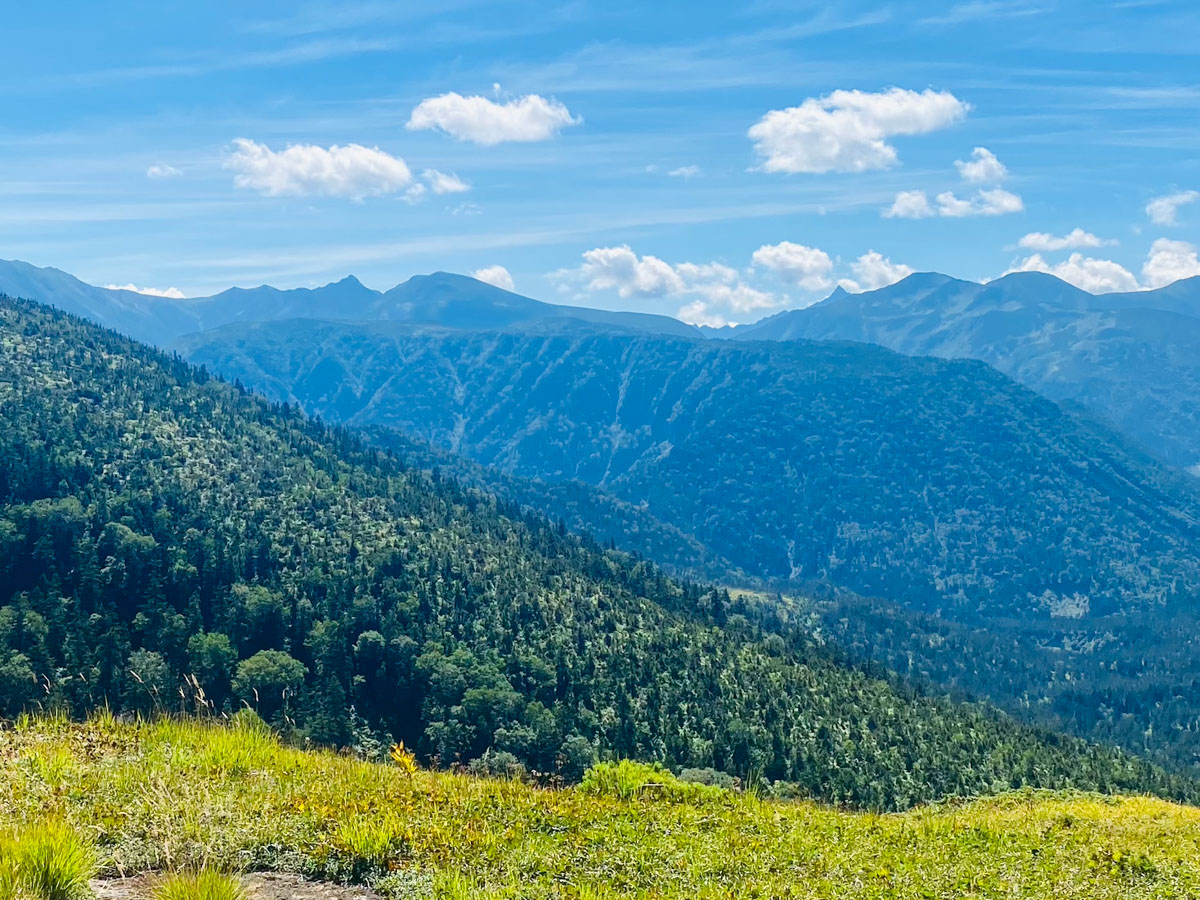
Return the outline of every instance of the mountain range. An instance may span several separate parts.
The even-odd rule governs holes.
[[[182,299],[146,295],[127,290],[91,286],[58,269],[37,267],[18,261],[0,261],[0,293],[15,297],[33,298],[148,343],[165,346],[182,335],[241,321],[268,321],[296,318],[366,321],[389,321],[463,328],[522,328],[546,321],[567,326],[578,323],[663,334],[694,335],[697,329],[670,317],[632,312],[619,312],[550,304],[522,296],[466,276],[442,272],[417,276],[385,292],[369,289],[352,276],[318,288],[279,289],[265,285],[253,288],[232,288],[212,296]]]
[[[1200,277],[1183,280],[1157,290],[1093,295],[1043,273],[1014,273],[983,285],[925,272],[914,274],[883,289],[853,295],[840,289],[820,304],[775,315],[751,325],[715,333],[740,340],[838,339],[875,343],[909,355],[980,359],[1051,399],[1077,403],[1092,410],[1175,466],[1191,468],[1200,464],[1200,408],[1194,400],[1200,390]]]
[[[0,299],[0,715],[47,705],[79,714],[101,707],[131,713],[250,707],[295,739],[365,747],[402,739],[435,763],[469,762],[485,773],[518,764],[572,779],[603,754],[723,771],[828,801],[890,810],[941,797],[1033,786],[1153,792],[1186,799],[1200,795],[1196,784],[1115,750],[1025,727],[986,707],[953,702],[839,663],[804,630],[756,625],[758,609],[717,590],[671,580],[652,565],[563,532],[549,521],[414,469],[340,431],[218,379],[182,361],[41,305]]]
[[[322,287],[282,290],[266,286],[230,289],[206,298],[170,299],[88,285],[61,271],[14,261],[0,261],[0,291],[12,296],[33,297],[147,342],[167,347],[181,336],[233,323],[301,318],[347,321],[388,321],[466,329],[534,329],[594,326],[679,337],[704,337],[743,340],[837,339],[875,343],[906,354],[979,359],[1053,400],[1083,405],[1172,465],[1200,471],[1200,412],[1193,400],[1200,388],[1200,276],[1153,290],[1092,295],[1046,273],[1014,273],[984,284],[933,273],[917,273],[881,289],[851,295],[840,287],[824,301],[803,309],[785,311],[750,325],[718,329],[695,327],[664,316],[543,303],[464,276],[445,273],[416,276],[384,293],[367,288],[352,276]]]
[[[838,292],[820,304],[731,330],[699,330],[662,317],[561,310],[456,275],[421,276],[381,295],[350,279],[312,291],[233,291],[202,301],[137,300],[151,309],[208,310],[201,333],[161,332],[160,340],[196,363],[325,419],[356,427],[375,445],[670,566],[674,571],[787,594],[792,612],[861,661],[874,660],[912,678],[994,701],[1031,721],[1150,754],[1166,763],[1200,772],[1200,656],[1195,599],[1200,588],[1200,498],[1195,480],[1162,460],[1186,465],[1191,412],[1180,386],[1189,384],[1189,306],[1200,284],[1194,279],[1158,291],[1096,298],[1049,276],[1025,273],[982,285],[924,273],[866,295]],[[92,294],[92,318],[110,325],[126,313],[120,297]],[[19,291],[68,309],[48,282]],[[958,357],[989,353],[994,365]],[[892,343],[911,356],[870,345]]]

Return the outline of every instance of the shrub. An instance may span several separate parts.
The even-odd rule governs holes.
[[[471,760],[468,764],[467,769],[470,774],[480,776],[513,778],[522,779],[526,774],[526,768],[513,753],[505,751],[497,751],[489,749],[481,757]]]
[[[734,790],[738,787],[737,779],[725,772],[708,767],[704,768],[684,768],[679,775],[679,780],[683,782],[716,787],[728,790]]]
[[[375,879],[370,885],[375,892],[388,900],[431,900],[434,896],[434,882],[432,876],[427,873],[407,870],[400,870]]]
[[[210,870],[203,870],[193,873],[178,873],[167,875],[155,887],[153,891],[154,900],[246,900],[247,894],[237,878]]]
[[[588,768],[596,762],[597,754],[595,745],[589,739],[577,734],[571,734],[564,740],[559,752],[557,762],[562,775],[569,780],[580,780]]]
[[[720,798],[726,794],[721,788],[682,782],[658,763],[649,764],[626,760],[614,763],[610,762],[599,763],[586,770],[579,790],[593,795],[614,797],[626,801],[643,798],[686,802]]]

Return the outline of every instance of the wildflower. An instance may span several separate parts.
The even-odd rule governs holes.
[[[390,752],[390,757],[403,772],[410,777],[416,773],[417,767],[414,754],[409,750],[405,748],[403,741],[399,743],[392,745]]]

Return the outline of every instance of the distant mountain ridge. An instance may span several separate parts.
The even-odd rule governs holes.
[[[168,348],[185,335],[237,323],[301,319],[396,323],[468,330],[510,330],[530,332],[609,329],[693,339],[770,340],[849,340],[877,344],[907,355],[979,359],[1053,400],[1083,405],[1169,463],[1200,474],[1200,348],[1200,276],[1154,290],[1093,295],[1046,273],[1014,273],[984,284],[935,273],[917,273],[879,290],[852,294],[839,287],[825,300],[804,309],[784,311],[749,325],[722,328],[696,327],[667,316],[544,303],[465,276],[442,272],[416,276],[384,293],[368,288],[352,276],[318,288],[232,288],[210,297],[180,300],[88,285],[59,270],[0,260],[0,292],[48,303],[136,338]]]
[[[1200,373],[1200,277],[1183,280],[1157,290],[1093,295],[1045,273],[1014,273],[982,285],[934,273],[918,273],[879,290],[852,295],[840,289],[824,301],[804,309],[790,310],[716,336],[739,340],[851,340],[878,344],[908,355],[980,359],[1051,399],[1081,404],[1102,416],[1171,464],[1195,468],[1200,461]]]
[[[391,321],[456,328],[479,329],[527,328],[550,322],[566,328],[575,323],[676,336],[700,336],[694,327],[671,317],[635,312],[611,311],[545,303],[463,275],[443,272],[415,276],[383,293],[367,287],[353,276],[316,288],[280,289],[264,285],[254,288],[231,288],[209,297],[178,299],[146,295],[131,291],[92,286],[58,269],[40,268],[20,261],[0,261],[0,293],[46,303],[143,341],[164,346],[183,335],[244,321],[269,321],[298,318],[358,321]]]

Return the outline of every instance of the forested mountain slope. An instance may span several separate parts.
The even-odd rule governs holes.
[[[1091,295],[1045,273],[1015,273],[984,285],[931,273],[921,273],[876,291],[852,295],[840,290],[826,300],[808,308],[789,311],[722,335],[744,340],[843,339],[875,343],[906,354],[982,359],[1045,396],[1084,404],[1172,464],[1184,467],[1200,465],[1200,408],[1194,400],[1200,391],[1200,278],[1186,279],[1156,290],[1131,293]]]
[[[393,426],[512,474],[594,483],[692,534],[754,576],[821,578],[946,614],[1037,617],[1105,616],[1191,602],[1200,584],[1200,492],[1105,429],[1066,412],[978,362],[913,359],[865,345],[803,342],[740,344],[597,334],[543,335],[414,331],[399,326],[298,322],[233,327],[193,338],[181,346],[188,357],[328,418],[352,424]]]
[[[295,322],[231,328],[189,339],[183,349],[194,359],[322,415],[357,425],[390,426],[494,466],[490,484],[510,496],[679,565],[693,539],[703,547],[703,560],[807,589],[826,581],[880,601],[822,601],[817,612],[838,641],[893,668],[995,700],[1032,719],[1155,754],[1187,768],[1200,763],[1200,652],[1195,604],[1200,566],[1200,502],[1191,479],[1155,462],[1105,427],[1061,409],[979,362],[912,359],[864,344],[677,341],[609,335],[470,334],[406,329],[398,326]],[[636,529],[621,539],[611,499],[637,512]]]
[[[503,750],[538,770],[574,773],[601,752],[793,781],[804,794],[872,806],[899,808],[924,799],[1026,784],[1151,791],[1190,798],[1194,787],[1120,753],[1033,731],[986,710],[906,693],[894,685],[833,664],[797,634],[764,639],[721,595],[669,581],[656,569],[563,533],[538,517],[521,517],[488,498],[424,476],[336,431],[126,339],[35,304],[2,300],[0,311],[0,707],[8,715],[35,704],[149,710],[210,702],[217,710],[248,702],[281,726],[323,741],[342,742],[369,723],[445,762]]]

